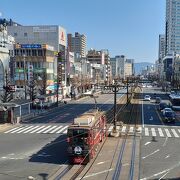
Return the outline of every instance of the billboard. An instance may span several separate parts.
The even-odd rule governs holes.
[[[59,28],[59,44],[64,45],[62,46],[67,46],[66,39],[67,33],[66,35],[66,30],[64,28],[60,27]]]

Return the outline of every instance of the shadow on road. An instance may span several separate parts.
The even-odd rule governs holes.
[[[63,164],[67,163],[68,156],[67,155],[67,148],[66,135],[61,135],[53,141],[49,143],[45,146],[39,151],[35,154],[34,154],[30,157],[29,162],[45,163],[56,164]]]

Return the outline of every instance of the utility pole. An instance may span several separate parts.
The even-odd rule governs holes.
[[[113,122],[114,128],[113,129],[115,133],[116,131],[116,120],[117,122],[116,116],[117,106],[116,102],[117,90],[117,85],[115,84],[113,89],[114,95],[114,115]]]
[[[116,133],[116,125],[117,117],[116,115],[117,111],[116,113],[117,109],[117,105],[116,102],[117,92],[121,89],[118,87],[122,87],[120,86],[115,83],[114,85],[104,86],[104,89],[107,90],[112,90],[114,93],[114,106],[113,121],[113,133]]]
[[[57,106],[58,108],[59,94],[59,85],[61,84],[62,85],[62,53],[60,52],[58,52],[57,59],[57,93],[56,91],[57,95],[56,93],[57,97]],[[62,91],[63,91],[63,87],[62,86]]]
[[[25,58],[25,54],[23,54],[24,68],[24,83],[25,97],[25,101],[27,99],[27,95],[26,82],[26,71],[25,73],[26,69],[26,65]]]
[[[129,83],[129,78],[127,76],[127,104],[128,102],[129,95],[128,94],[129,92],[128,93],[129,89],[128,91]]]

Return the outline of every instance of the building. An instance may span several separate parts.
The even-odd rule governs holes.
[[[163,58],[165,57],[165,35],[164,34],[160,34],[159,37],[159,45],[158,58],[161,64]]]
[[[166,28],[165,39],[166,43],[165,52],[166,50],[165,55],[176,53],[176,54],[180,54],[180,19],[180,14],[179,16],[180,10],[180,0],[166,0]]]
[[[10,64],[10,60],[14,53],[13,54],[13,50],[14,38],[13,37],[8,35],[7,31],[7,27],[2,25],[1,23],[0,28],[0,90],[3,90],[3,86],[6,85],[5,82],[5,74],[8,74],[9,77],[10,75],[9,69],[11,68]]]
[[[120,55],[122,56],[115,56],[116,60],[116,77],[125,79],[125,63],[126,59],[124,55]]]
[[[111,80],[111,73],[110,58],[108,50],[101,50],[99,51],[92,49],[88,51],[87,56],[87,62],[89,62],[90,63],[92,68],[91,73],[91,77],[95,83],[96,82],[103,84],[110,84]],[[97,80],[98,79],[100,80]]]
[[[23,44],[46,44],[53,47],[55,52],[60,52],[61,56],[59,59],[57,57],[54,63],[54,71],[55,79],[59,78],[61,75],[60,81],[57,82],[61,85],[59,86],[64,89],[63,93],[66,94],[67,78],[67,73],[66,69],[67,61],[66,62],[67,54],[66,56],[67,52],[66,53],[67,47],[66,36],[66,31],[63,27],[56,25],[38,25],[34,26],[7,26],[8,33],[15,37],[15,39],[16,43]]]
[[[77,32],[75,32],[75,36],[73,38],[72,34],[68,34],[67,36],[68,42],[68,49],[70,52],[74,52],[75,56],[86,57],[86,36],[84,34],[80,34]]]
[[[163,76],[164,81],[172,82],[170,81],[172,81],[173,69],[173,61],[174,57],[171,55],[167,55],[169,56],[165,56],[163,60],[163,68],[164,66],[163,73],[164,73]]]
[[[110,58],[110,62],[112,75],[112,79],[114,79],[116,75],[116,58]]]
[[[133,74],[133,64],[131,62],[127,62],[126,60],[124,68],[125,76],[126,77],[131,77]]]
[[[31,84],[34,79],[37,83],[36,85],[38,89],[42,89],[44,87],[45,89],[49,86],[54,84],[54,78],[55,80],[54,73],[54,64],[55,60],[54,49],[52,46],[45,44],[15,44],[14,51],[14,69],[15,67],[14,74],[14,78],[15,84],[18,90],[24,89],[26,91],[27,87],[31,85]],[[28,93],[26,92],[24,94],[25,95]]]
[[[130,74],[132,75],[130,76],[135,75],[135,70],[134,63],[134,59],[126,59],[126,63],[130,64],[132,64],[128,66],[131,66],[131,69],[128,70],[130,71],[126,74]],[[126,72],[126,67],[125,70]]]

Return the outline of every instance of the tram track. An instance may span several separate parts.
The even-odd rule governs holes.
[[[113,163],[115,160],[116,154],[118,154],[118,158],[114,170],[115,168],[112,178],[114,180],[122,179],[121,176],[123,177],[123,175],[121,175],[122,169],[125,167],[122,167],[123,163],[123,160],[125,152],[127,153],[127,149],[129,145],[127,145],[127,140],[129,143],[129,137],[130,137],[128,133],[129,133],[130,124],[133,123],[132,121],[135,116],[136,118],[135,117],[134,127],[135,131],[134,132],[132,141],[132,146],[130,163],[128,175],[128,179],[133,180],[134,176],[134,165],[136,149],[136,137],[137,119],[137,115],[138,111],[136,109],[135,105],[132,105],[130,112],[130,115],[128,119],[126,133],[119,138],[116,148],[115,148],[111,164],[110,163],[109,169],[113,169]],[[106,177],[106,179],[109,179],[109,172],[108,170]],[[134,101],[133,104],[134,104],[138,102],[138,100],[132,100]],[[120,151],[117,153],[118,149]],[[127,117],[127,114],[124,115]]]
[[[54,179],[57,180],[62,179],[67,179],[67,175],[71,173],[72,172],[71,178],[69,175],[68,178],[68,179],[73,180],[77,178],[82,172],[86,166],[87,165],[81,165],[81,163],[77,169],[77,166],[79,165],[69,165],[62,170],[62,166],[61,169],[60,167]],[[126,102],[127,101],[126,96],[122,96],[117,102],[118,106],[117,111],[118,113],[124,109],[126,105],[125,101]],[[106,115],[108,118],[108,122],[110,122],[110,123],[109,127],[106,128],[107,131],[112,124],[113,124],[113,107],[107,111]],[[100,147],[95,157],[91,160],[91,164],[90,167],[92,167],[93,164],[98,156],[106,141],[107,137],[106,137]],[[78,179],[83,179],[83,178],[89,170],[90,168],[88,168],[88,171],[87,169],[81,178]],[[53,180],[51,177],[50,180]]]

